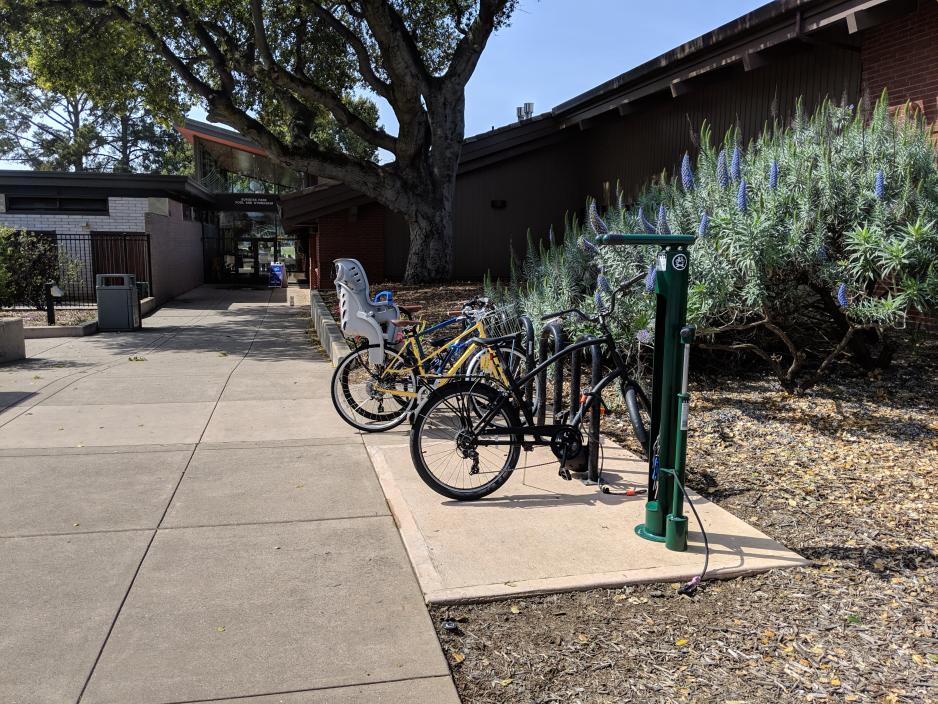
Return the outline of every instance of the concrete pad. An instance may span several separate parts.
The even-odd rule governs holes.
[[[225,385],[226,375],[218,374],[191,376],[142,376],[133,378],[121,375],[111,376],[107,372],[78,379],[45,400],[43,406],[101,405],[119,404],[131,400],[136,404],[213,402],[218,399]]]
[[[311,374],[276,373],[272,374],[253,373],[240,367],[232,374],[221,397],[222,401],[268,400],[287,399],[330,399],[331,367],[324,365],[323,371],[316,370]]]
[[[249,354],[240,364],[237,371],[243,374],[289,374],[301,379],[305,379],[321,377],[325,378],[327,373],[331,370],[331,364],[328,368],[320,358],[299,359],[279,358],[275,355]],[[328,380],[324,382],[328,389]],[[331,380],[331,374],[327,377]]]
[[[332,406],[318,399],[219,401],[203,438],[204,442],[253,441],[272,441],[295,439],[350,437],[358,432],[342,420]]]
[[[688,552],[669,552],[663,544],[646,541],[636,535],[633,528],[644,521],[645,496],[606,495],[578,480],[564,481],[558,475],[557,462],[547,447],[523,454],[512,477],[494,494],[474,502],[453,502],[433,492],[415,473],[407,444],[372,444],[364,438],[427,601],[441,603],[600,587],[614,587],[632,583],[686,580],[700,573],[703,557],[703,540],[691,514]],[[692,493],[691,497],[703,519],[711,545],[709,576],[739,576],[773,568],[805,565],[807,561],[724,510]],[[646,465],[624,450],[608,443],[604,448],[604,478],[613,491],[646,484]]]
[[[0,536],[156,528],[192,452],[166,452],[49,456],[0,457]]]
[[[274,447],[247,449],[197,450],[174,498],[163,525],[168,527],[333,519],[337,518],[388,515],[388,508],[363,445],[328,445],[317,447]]]
[[[90,405],[78,407],[67,406],[37,405],[0,427],[0,448],[103,446],[178,443],[194,443],[198,441],[214,406],[212,402],[200,403],[173,403]]]
[[[82,699],[82,704],[146,704],[240,697],[424,677],[449,675],[447,666],[390,517],[317,522],[164,530],[157,533]]]
[[[151,536],[150,530],[115,533],[5,539],[0,540],[0,649],[0,701],[10,704],[59,704],[76,701],[101,647]]]
[[[147,376],[218,375],[228,375],[243,358],[239,355],[223,355],[216,352],[182,353],[157,352],[142,353],[143,361],[131,361],[127,359],[109,368],[107,372],[108,376],[137,378]]]
[[[459,699],[452,681],[450,677],[431,677],[370,685],[336,688],[233,699],[215,700],[214,704],[412,704],[416,703],[437,704],[459,704]]]

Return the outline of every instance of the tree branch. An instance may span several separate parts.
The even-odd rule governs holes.
[[[472,74],[494,28],[499,15],[509,5],[509,0],[479,0],[479,7],[478,12],[465,34],[456,46],[448,69],[441,80],[444,90],[451,94],[457,90],[461,93]]]
[[[360,73],[367,84],[379,95],[390,101],[393,99],[391,86],[379,77],[372,63],[371,57],[363,41],[353,31],[330,12],[323,7],[318,1],[303,2],[314,14],[344,39],[356,55]]]
[[[261,0],[251,0],[252,19],[255,36],[255,41],[265,73],[272,83],[281,85],[295,94],[324,107],[332,114],[338,124],[375,146],[393,152],[396,148],[396,139],[382,130],[374,128],[350,110],[341,97],[309,80],[290,71],[277,62],[270,49],[265,28]]]

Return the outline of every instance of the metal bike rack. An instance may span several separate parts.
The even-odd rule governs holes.
[[[601,416],[601,398],[597,396],[591,400],[590,423],[587,440],[588,452],[587,475],[587,483],[598,484],[600,480],[599,451],[599,439]],[[581,394],[582,362],[583,348],[575,348],[570,355],[571,372],[570,389],[570,411],[571,415],[576,413],[582,404]],[[591,356],[591,382],[601,376],[601,350],[598,343],[589,347]],[[596,338],[585,334],[576,339],[575,343],[583,342]]]
[[[526,369],[531,370],[536,366],[535,347],[535,333],[533,324],[530,318],[526,315],[520,315],[519,321],[523,330],[524,340],[523,338]],[[534,381],[530,381],[525,384],[524,393],[524,400],[529,406],[532,404],[533,396]],[[534,412],[537,413],[537,408]]]
[[[561,352],[566,344],[566,337],[562,325],[558,320],[545,326],[540,338],[539,351],[539,360],[543,361],[553,354]],[[552,410],[555,419],[562,411],[563,369],[563,357],[554,366],[554,394]],[[546,368],[538,374],[536,382],[538,390],[539,406],[537,410],[537,424],[544,424],[546,417],[546,388],[547,370]],[[549,341],[553,341],[553,353],[548,353]]]

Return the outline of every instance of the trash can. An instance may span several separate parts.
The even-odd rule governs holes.
[[[141,327],[140,310],[138,292],[134,274],[97,274],[96,279],[96,289],[98,316],[98,328],[102,331],[128,331],[135,330]]]

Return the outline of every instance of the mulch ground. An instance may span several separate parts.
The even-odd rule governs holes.
[[[693,382],[688,485],[812,561],[814,566],[707,583],[691,597],[677,594],[678,583],[561,594],[482,604],[430,608],[463,702],[802,702],[938,702],[938,361],[938,341],[899,356],[890,370],[870,377],[841,364],[836,375],[804,396],[789,396],[763,374],[698,375]],[[441,312],[479,290],[477,283],[456,289],[395,289],[405,304],[423,300]],[[633,442],[624,418],[613,413],[604,417],[603,432],[627,446]],[[456,631],[442,628],[446,620],[456,621]]]
[[[394,295],[394,301],[401,304],[423,306],[423,310],[419,313],[420,317],[432,322],[437,322],[447,318],[449,310],[459,308],[460,304],[482,294],[482,285],[478,282],[454,282],[441,286],[406,285],[394,282],[385,282],[369,286],[372,296],[383,290],[391,290]],[[334,289],[320,291],[324,302],[337,320],[338,318],[338,300]]]
[[[97,309],[57,309],[55,313],[56,326],[64,326],[79,325],[97,317]],[[45,311],[31,310],[2,310],[0,314],[0,318],[22,318],[24,327],[47,326],[47,315]]]

